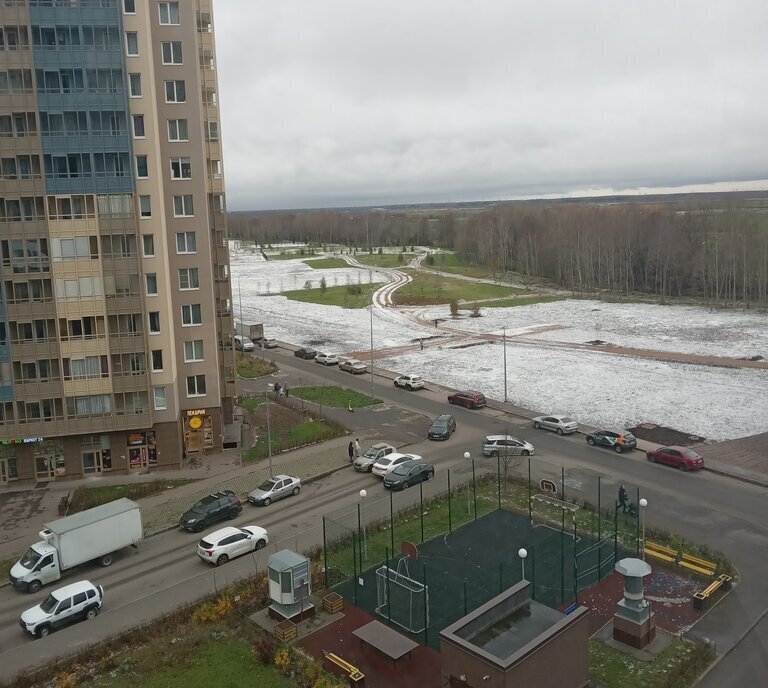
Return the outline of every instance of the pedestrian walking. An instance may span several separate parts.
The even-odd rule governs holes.
[[[354,449],[355,455],[356,457],[360,457],[361,453],[361,445],[359,439],[355,439],[354,444]]]
[[[423,340],[424,339],[420,339],[420,350],[422,350],[424,349]]]
[[[626,513],[630,511],[630,508],[628,500],[628,494],[625,486],[621,483],[619,490],[619,504],[622,509],[622,513]]]
[[[281,386],[280,386],[279,382],[275,382],[273,386],[273,390],[276,395],[279,395],[281,390]]]
[[[289,388],[287,383],[283,385],[283,389],[286,397],[290,396],[289,395]]]
[[[352,463],[354,459],[355,455],[355,449],[354,444],[351,440],[348,445],[348,448],[349,462]]]

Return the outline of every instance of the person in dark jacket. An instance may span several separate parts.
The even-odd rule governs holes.
[[[350,440],[348,447],[349,462],[352,463],[354,459],[355,455],[355,450],[354,443]]]
[[[623,514],[630,512],[630,507],[627,490],[623,484],[621,484],[619,490],[619,505],[621,506]]]

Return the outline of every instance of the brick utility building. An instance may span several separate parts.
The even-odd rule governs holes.
[[[451,688],[519,688],[523,686],[535,686],[539,688],[586,688],[589,684],[589,660],[588,643],[589,637],[588,608],[580,607],[566,615],[530,599],[530,582],[522,581],[440,632],[442,685]]]
[[[0,11],[0,485],[15,481],[43,481],[108,472],[179,466],[183,456],[220,448],[225,424],[231,422],[235,378],[229,264],[211,0],[1,0]]]

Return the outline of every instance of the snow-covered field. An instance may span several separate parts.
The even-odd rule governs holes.
[[[768,316],[754,312],[714,311],[695,307],[617,304],[576,300],[500,309],[482,309],[482,317],[442,322],[459,333],[500,333],[505,326],[509,335],[546,325],[559,325],[559,329],[521,335],[507,345],[508,395],[511,402],[539,412],[565,412],[585,424],[615,426],[652,422],[716,440],[739,437],[768,431],[768,370],[733,369],[677,364],[584,351],[525,345],[526,338],[579,343],[599,339],[619,346],[741,358],[762,355],[768,358]],[[232,255],[233,293],[236,314],[240,289],[244,322],[264,323],[267,336],[336,353],[367,350],[370,346],[370,315],[368,310],[352,310],[291,301],[277,292],[302,288],[307,279],[317,283],[325,275],[328,285],[386,281],[384,271],[355,269],[315,270],[298,260],[265,262],[241,253]],[[377,363],[391,370],[417,373],[434,382],[451,387],[476,388],[497,399],[503,398],[503,352],[501,343],[486,343],[466,348],[452,348],[458,342],[446,340],[381,360]],[[374,348],[405,346],[420,337],[435,336],[436,329],[414,323],[408,315],[390,309],[373,311]],[[431,317],[447,318],[447,306],[418,310]]]

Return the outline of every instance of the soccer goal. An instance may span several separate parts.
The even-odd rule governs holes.
[[[407,576],[407,566],[403,572],[401,564],[404,560],[401,559],[397,570],[385,565],[378,568],[376,572],[377,588],[377,602],[376,613],[388,619],[393,623],[411,633],[422,633],[429,624],[429,593],[428,586]]]

